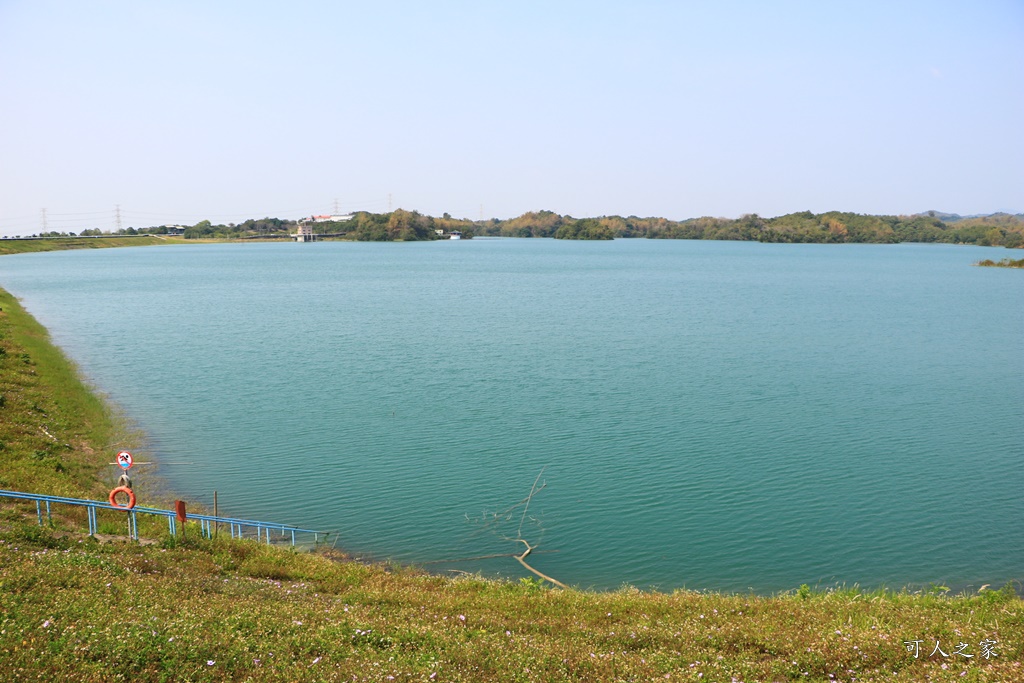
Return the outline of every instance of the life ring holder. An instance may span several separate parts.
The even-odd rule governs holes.
[[[113,508],[125,510],[130,510],[134,508],[136,504],[136,497],[133,491],[126,486],[120,486],[111,490],[108,499],[110,504]],[[128,505],[121,505],[116,502],[116,495],[119,493],[126,493],[129,498]]]

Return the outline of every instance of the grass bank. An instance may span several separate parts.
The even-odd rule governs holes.
[[[971,597],[835,591],[764,598],[684,592],[657,594],[628,590],[602,594],[545,589],[530,581],[518,583],[430,576],[411,569],[337,561],[319,555],[295,553],[246,541],[164,540],[158,547],[97,543],[44,529],[6,525],[0,536],[0,657],[7,680],[378,681],[1022,681],[1020,657],[1022,601],[1006,592],[987,592]]]
[[[184,239],[152,236],[124,237],[81,237],[59,238],[19,239],[0,240],[0,255],[78,249],[91,249],[133,246],[150,246],[174,243],[185,243]]]
[[[649,593],[628,589],[606,593],[550,589],[531,579],[513,583],[471,577],[447,578],[388,564],[364,565],[333,553],[301,553],[246,541],[199,538],[194,527],[175,539],[160,524],[139,529],[156,543],[100,542],[84,535],[84,519],[69,513],[40,528],[36,523],[34,507],[0,502],[0,679],[15,681],[751,681],[1024,681],[1024,602],[1009,589],[948,597],[940,587],[929,593],[798,590],[772,597],[687,592]],[[117,421],[80,380],[40,326],[5,292],[0,291],[0,440],[0,484],[7,488],[103,498],[108,487],[100,481],[119,442]]]
[[[110,460],[109,448],[119,433],[116,421],[105,403],[84,385],[74,365],[51,343],[48,333],[7,291],[0,289],[0,439],[0,488],[56,495],[94,497],[104,493],[98,474],[104,463]]]

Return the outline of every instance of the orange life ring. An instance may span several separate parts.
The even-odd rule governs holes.
[[[118,509],[130,510],[136,506],[136,498],[134,492],[129,488],[125,486],[120,486],[115,488],[110,492],[108,500],[111,506]],[[116,496],[120,491],[127,494],[129,498],[128,505],[119,505],[116,501]]]

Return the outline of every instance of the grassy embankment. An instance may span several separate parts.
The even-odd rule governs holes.
[[[16,239],[0,240],[0,255],[9,254],[76,249],[90,249],[132,246],[151,246],[172,243],[185,243],[184,239],[153,236],[135,236],[131,237],[80,237],[14,240]]]
[[[36,525],[34,506],[0,503],[0,680],[389,681],[850,681],[1024,681],[1024,602],[1007,589],[968,596],[800,589],[789,595],[763,597],[685,592],[661,594],[625,589],[614,593],[550,590],[533,581],[506,583],[471,577],[445,578],[391,565],[367,565],[245,541],[200,539],[192,528],[184,538],[169,538],[164,524],[140,527],[157,544],[101,543],[84,535],[84,514],[56,510],[53,522],[42,528]],[[0,289],[0,442],[0,487],[103,498],[112,454],[120,447],[117,424],[104,405],[79,382],[72,367],[48,341],[44,330]],[[99,521],[113,531],[123,526],[123,514],[111,511]],[[982,644],[993,641],[994,657],[983,658]],[[907,651],[905,641],[919,641],[919,657]]]

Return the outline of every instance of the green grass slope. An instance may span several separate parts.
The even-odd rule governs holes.
[[[131,246],[151,246],[172,243],[183,243],[185,240],[152,236],[138,236],[136,237],[84,237],[8,240],[0,240],[0,255],[78,249],[92,249]]]
[[[103,492],[96,473],[111,456],[105,451],[116,434],[115,422],[105,404],[83,384],[75,368],[50,341],[47,331],[23,309],[12,295],[0,288],[0,460],[0,488],[68,496],[97,495]]]

